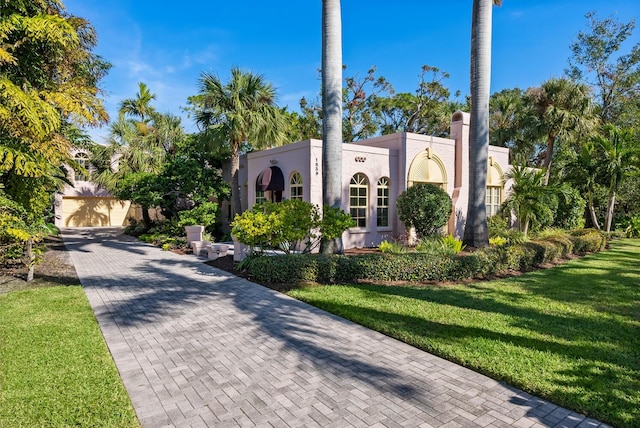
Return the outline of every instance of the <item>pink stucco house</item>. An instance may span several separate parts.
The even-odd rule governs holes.
[[[452,198],[454,209],[447,228],[447,232],[460,238],[463,232],[468,200],[469,113],[456,112],[452,117],[449,139],[409,133],[397,133],[354,142],[343,145],[342,180],[343,184],[342,209],[356,220],[358,226],[345,231],[343,238],[345,248],[377,246],[382,240],[389,240],[406,232],[396,213],[395,201],[398,195],[415,183],[426,182],[441,186]],[[275,148],[248,153],[241,158],[240,177],[242,206],[250,209],[256,203],[266,199],[275,201],[298,198],[322,206],[322,141],[311,139]],[[504,175],[510,167],[508,149],[491,146],[489,150],[487,192],[487,213],[493,216],[505,198],[510,183],[504,183]]]

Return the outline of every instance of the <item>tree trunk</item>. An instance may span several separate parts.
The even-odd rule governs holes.
[[[343,142],[342,129],[342,54],[341,31],[341,13],[339,0],[322,0],[322,94],[323,128],[322,170],[323,174],[323,203],[331,207],[342,208],[342,146]],[[341,237],[334,240],[323,240],[322,253],[344,253],[343,243]]]
[[[492,0],[474,0],[472,18],[471,61],[471,104],[470,131],[469,166],[470,170],[469,179],[469,200],[464,235],[464,241],[467,246],[478,248],[486,247],[489,241],[486,214],[486,189],[489,137],[489,105],[491,62]]]
[[[547,147],[543,164],[544,169],[545,167],[545,173],[544,184],[546,187],[549,183],[552,159],[554,148],[555,136],[549,136],[547,140]]]
[[[600,228],[596,214],[593,202],[593,196],[590,191],[588,197],[588,208],[591,220],[594,228],[598,230],[600,230]]]
[[[151,218],[149,214],[149,207],[145,206],[141,206],[142,217],[146,228],[149,229],[151,228],[152,224]]]
[[[35,255],[33,251],[33,238],[29,238],[27,241],[26,246],[27,268],[28,268],[27,277],[27,282],[31,282],[34,278],[35,260]]]
[[[241,214],[242,212],[241,196],[238,173],[239,175],[239,143],[235,142],[232,142],[231,155],[231,175],[232,181],[231,190],[234,207],[233,214]]]
[[[609,195],[605,222],[606,224],[606,232],[610,232],[611,230],[612,220],[614,212],[615,202],[616,196],[615,191],[612,190]]]

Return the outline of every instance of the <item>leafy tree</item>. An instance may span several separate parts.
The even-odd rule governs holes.
[[[419,183],[410,187],[399,195],[396,201],[399,219],[404,223],[407,229],[414,228],[418,238],[423,238],[439,234],[439,230],[448,222],[452,209],[452,202],[448,194],[439,187],[428,183]]]
[[[340,0],[322,0],[322,119],[322,126],[323,148],[322,153],[323,205],[340,209],[342,196],[342,144],[343,140],[342,113],[343,96],[342,85],[342,33]],[[325,253],[344,253],[344,248],[340,236],[335,239],[324,241],[321,250]]]
[[[222,155],[213,156],[203,145],[195,135],[190,135],[182,141],[176,143],[173,154],[165,163],[161,171],[157,176],[157,183],[161,193],[161,200],[158,205],[162,208],[162,215],[168,219],[175,218],[182,210],[187,210],[214,199],[218,201],[228,199],[230,190],[229,186],[222,177],[222,165],[223,159]]]
[[[368,70],[367,75],[361,78],[358,74],[351,76],[345,77],[345,87],[343,93],[343,141],[350,142],[369,138],[377,134],[379,129],[376,117],[376,111],[375,106],[376,100],[380,98],[382,94],[393,94],[393,88],[384,76],[376,76],[376,67],[374,66]]]
[[[238,175],[240,152],[243,144],[247,143],[254,148],[264,148],[282,145],[285,141],[287,131],[285,117],[275,103],[277,96],[272,85],[265,80],[263,76],[233,68],[230,79],[225,85],[218,76],[208,73],[202,73],[199,80],[200,88],[199,94],[188,98],[195,114],[196,122],[200,130],[200,136],[207,144],[212,153],[228,150],[231,158],[232,194],[235,214],[242,212]]]
[[[449,102],[450,92],[443,84],[444,80],[449,78],[449,74],[435,67],[423,64],[420,76],[420,81],[415,94],[407,93],[400,93],[387,97],[376,96],[372,107],[382,135],[398,132],[410,132],[428,135],[441,136],[448,135],[452,113],[461,107],[455,103]]]
[[[33,2],[15,1],[3,1],[0,10],[0,184],[6,198],[24,209],[26,229],[34,234],[27,242],[25,248],[29,251],[44,220],[51,194],[63,185],[66,179],[66,171],[61,165],[70,162],[71,130],[79,126],[97,126],[107,121],[107,115],[98,96],[98,84],[110,65],[91,52],[96,43],[96,32],[87,20],[65,13],[62,2],[54,0],[38,0]]]
[[[489,139],[489,106],[491,58],[492,6],[502,2],[498,0],[474,0],[472,6],[471,71],[471,99],[469,164],[470,168],[469,179],[469,199],[463,240],[466,245],[478,248],[487,246],[489,237],[487,224],[485,203],[486,189]]]
[[[528,106],[529,110],[525,119],[527,128],[534,137],[542,139],[546,142],[543,165],[545,172],[544,184],[549,184],[554,148],[559,142],[576,141],[587,136],[594,130],[597,123],[593,114],[589,88],[585,85],[565,79],[552,78],[536,88],[530,88],[525,95],[525,102]]]
[[[638,119],[636,115],[626,115],[625,111],[630,105],[635,106],[634,110],[638,113],[637,106],[640,90],[640,43],[633,44],[629,53],[621,54],[620,50],[624,42],[632,35],[635,28],[635,19],[628,22],[620,22],[610,17],[605,19],[599,19],[594,11],[586,14],[589,24],[589,30],[579,32],[576,40],[571,46],[572,55],[569,59],[569,66],[566,72],[572,79],[589,85],[594,88],[599,108],[598,113],[602,123],[617,123],[623,126],[638,124]]]
[[[49,189],[60,182],[41,178],[62,174],[61,165],[69,159],[70,144],[63,130],[63,126],[69,123],[80,125],[99,125],[108,119],[98,95],[97,84],[110,66],[91,52],[96,40],[95,30],[86,20],[67,14],[59,1],[39,1],[28,4],[12,1],[3,3],[0,19],[0,183],[4,184],[7,195],[12,198],[19,196],[12,184],[20,180],[34,181],[29,187],[33,189]]]
[[[286,116],[290,125],[287,134],[287,141],[295,142],[310,139],[322,139],[322,122],[320,108],[315,104],[309,104],[304,96],[300,101],[300,113],[296,112],[290,112],[285,108],[282,109],[282,114]]]
[[[524,92],[518,88],[512,89],[505,89],[491,95],[489,103],[489,129],[490,145],[510,148],[511,163],[529,164],[533,164],[537,153],[535,139],[526,134],[525,121],[527,109],[524,97]]]

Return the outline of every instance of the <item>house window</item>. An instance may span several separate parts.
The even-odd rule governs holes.
[[[487,217],[491,217],[497,213],[501,205],[502,201],[501,194],[502,188],[497,186],[488,186],[486,192],[486,213]]]
[[[303,198],[303,183],[301,173],[296,172],[291,176],[290,183],[290,199],[293,200],[297,199],[302,200]]]
[[[89,178],[89,171],[90,167],[89,158],[86,153],[79,152],[74,155],[74,160],[80,168],[83,168],[84,170],[79,169],[74,171],[75,172],[74,177],[74,181],[87,181]]]
[[[383,177],[378,180],[377,187],[377,227],[389,227],[389,177]]]
[[[366,215],[368,203],[368,179],[364,174],[358,173],[352,177],[350,184],[350,215],[356,223],[356,227],[367,227],[367,222]]]
[[[256,188],[255,199],[255,203],[257,204],[266,202],[267,199],[266,198],[265,191],[264,191],[257,189]]]

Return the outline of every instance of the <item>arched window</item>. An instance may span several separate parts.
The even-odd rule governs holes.
[[[409,187],[417,183],[431,183],[445,190],[447,189],[447,176],[444,164],[439,157],[435,154],[431,148],[430,148],[418,154],[413,160],[409,168],[408,181],[408,185]]]
[[[292,200],[296,199],[303,200],[303,183],[301,174],[297,172],[294,172],[291,177],[290,182],[290,199]]]
[[[265,191],[258,189],[256,189],[255,198],[255,204],[257,204],[266,202],[267,199],[266,198]]]
[[[79,168],[75,169],[74,180],[77,181],[86,181],[89,179],[90,169],[89,156],[85,153],[79,152],[74,155],[74,160],[79,167],[83,168],[83,171]]]
[[[377,227],[389,227],[389,177],[383,177],[378,180],[377,187]]]
[[[489,157],[489,163],[487,171],[487,181],[486,198],[485,202],[486,206],[486,213],[487,217],[491,217],[497,213],[502,203],[504,186],[504,176],[500,165],[491,158],[493,157]]]
[[[356,223],[356,227],[367,227],[367,216],[366,216],[368,205],[368,178],[363,173],[357,173],[351,178],[350,187],[350,215]]]

